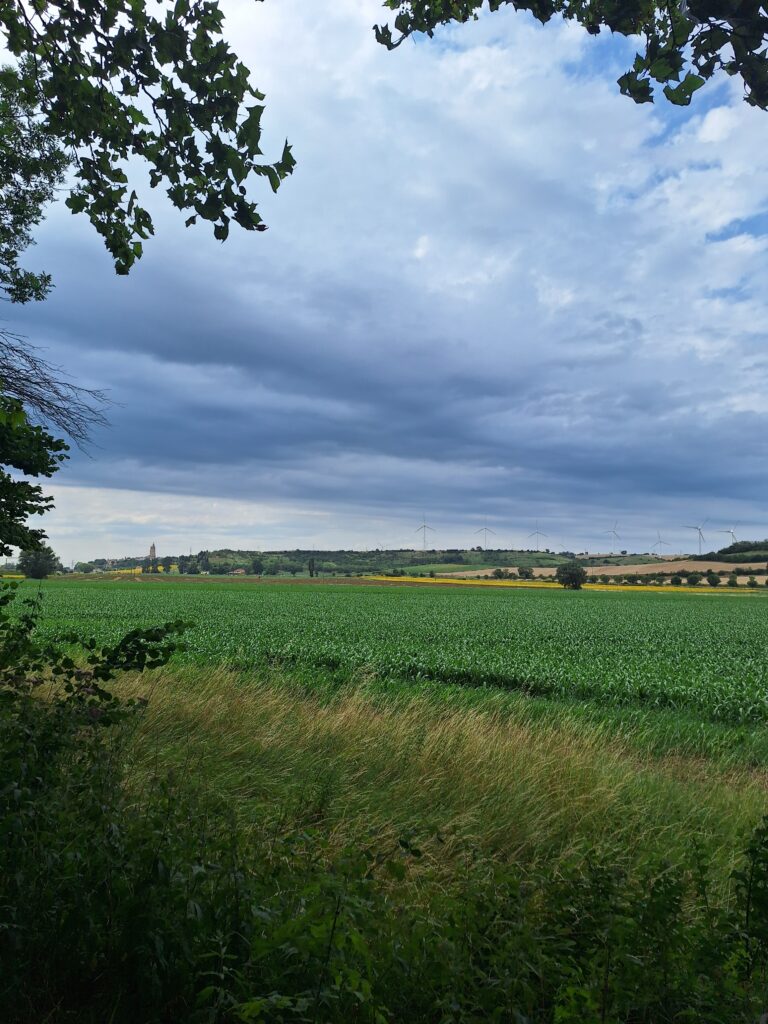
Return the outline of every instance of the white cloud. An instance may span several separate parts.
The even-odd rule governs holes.
[[[636,507],[686,501],[686,481],[701,473],[700,423],[718,420],[720,433],[707,438],[710,502],[730,515],[729,501],[761,502],[729,463],[718,477],[717,445],[755,460],[767,413],[757,398],[766,387],[766,240],[748,223],[768,209],[768,115],[745,106],[732,84],[702,90],[687,121],[670,108],[636,106],[620,95],[614,79],[632,50],[556,22],[544,28],[510,9],[387,54],[374,43],[371,25],[385,16],[378,0],[285,0],[262,4],[226,2],[228,33],[267,96],[265,153],[277,153],[286,134],[294,145],[297,171],[276,196],[264,195],[267,235],[235,235],[222,247],[198,230],[184,233],[177,215],[158,205],[158,233],[130,281],[112,279],[98,243],[66,214],[54,213],[37,254],[54,269],[58,291],[29,327],[95,384],[112,384],[124,406],[94,463],[72,466],[70,480],[119,487],[121,474],[138,474],[165,515],[197,494],[241,497],[250,485],[255,500],[325,513],[331,508],[358,509],[363,531],[387,498],[389,518],[441,501],[447,518],[469,485],[476,502],[500,502],[513,481],[521,497],[545,490],[548,515],[562,515],[578,501],[610,519],[617,500]],[[51,538],[78,545],[78,516],[51,520]],[[245,511],[224,501],[215,521],[236,531]],[[645,454],[666,450],[674,422],[675,470]],[[594,479],[594,494],[575,494],[574,479]],[[132,518],[120,536],[125,543],[144,526]]]

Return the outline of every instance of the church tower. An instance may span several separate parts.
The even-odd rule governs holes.
[[[149,557],[150,561],[154,561],[156,558],[156,548],[155,543],[152,543],[149,552]]]

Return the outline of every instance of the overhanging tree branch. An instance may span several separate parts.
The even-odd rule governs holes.
[[[20,401],[35,420],[64,433],[81,448],[86,444],[95,428],[108,425],[104,412],[109,400],[102,390],[84,388],[74,384],[60,368],[49,363],[40,354],[40,350],[13,333],[0,329],[0,391],[10,398]]]
[[[511,5],[515,10],[526,10],[543,24],[557,15],[581,24],[589,34],[599,34],[603,28],[619,34],[644,39],[645,53],[638,53],[632,67],[618,82],[622,93],[639,103],[654,101],[654,83],[662,84],[665,97],[676,105],[688,105],[694,93],[720,71],[741,79],[746,103],[768,110],[768,11],[764,0],[579,0],[488,0],[488,9],[492,12]],[[393,26],[373,26],[378,42],[392,50],[416,32],[432,36],[439,25],[463,23],[477,18],[486,0],[385,0],[384,7],[395,13]]]

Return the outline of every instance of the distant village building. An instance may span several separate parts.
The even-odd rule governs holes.
[[[156,548],[155,543],[152,543],[149,552],[149,559],[153,562],[156,558]]]

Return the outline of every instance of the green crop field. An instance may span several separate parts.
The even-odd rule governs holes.
[[[685,710],[711,722],[760,723],[768,722],[768,601],[763,593],[735,596],[619,592],[615,593],[516,589],[449,589],[403,587],[235,585],[217,583],[57,582],[45,584],[45,630],[56,635],[73,628],[104,641],[116,639],[127,629],[182,617],[196,624],[187,635],[187,650],[177,657],[200,664],[252,667],[272,662],[346,670],[363,669],[378,676],[520,690],[535,696],[584,699],[602,704]]]

